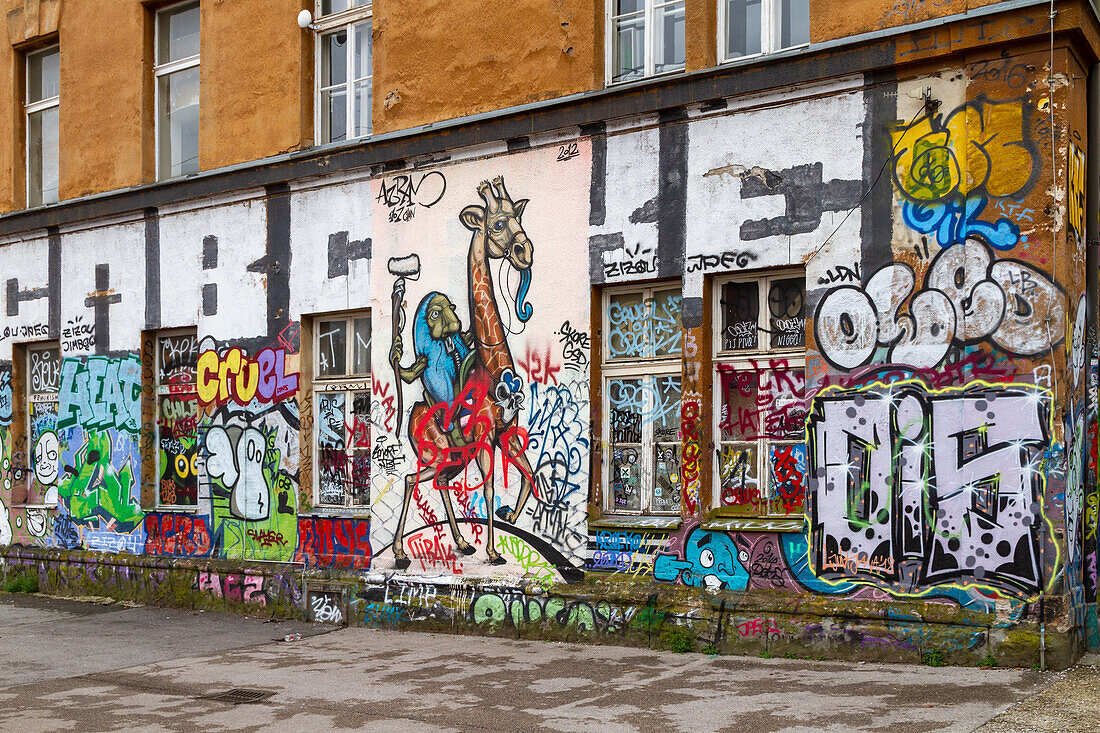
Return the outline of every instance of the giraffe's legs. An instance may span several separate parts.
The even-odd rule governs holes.
[[[471,555],[476,551],[474,547],[463,538],[458,526],[454,509],[452,505],[451,492],[449,488],[445,488],[440,490],[442,497],[446,517],[454,540],[457,548],[463,555]]]
[[[415,488],[420,483],[432,480],[436,472],[435,467],[429,466],[419,471],[415,474],[406,475],[404,482],[404,493],[402,509],[392,545],[395,561],[395,567],[400,570],[407,569],[410,565],[410,560],[403,546],[403,535],[407,516]]]
[[[488,532],[486,546],[486,552],[489,564],[494,565],[502,565],[507,561],[497,552],[494,539],[494,520],[492,508],[494,500],[493,455],[485,451],[480,451],[477,455],[477,461],[483,475],[484,482],[482,490],[486,504],[486,509]]]

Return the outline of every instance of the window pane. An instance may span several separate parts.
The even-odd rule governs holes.
[[[59,145],[58,140],[59,110],[56,106],[28,116],[28,207],[58,202]]]
[[[27,102],[31,103],[58,96],[60,92],[59,75],[59,51],[55,49],[49,52],[32,54],[27,56]]]
[[[782,440],[801,440],[804,433],[807,410],[805,403],[805,370],[801,367],[774,369],[764,373],[761,378],[762,392],[757,404],[767,411],[762,433],[768,438]]]
[[[642,435],[642,414],[645,409],[645,401],[642,379],[614,379],[608,383],[611,458],[609,480],[611,486],[614,510],[639,511],[641,506],[642,455],[641,451]]]
[[[655,446],[654,451],[655,481],[653,489],[652,508],[654,512],[680,513],[680,444],[661,444]]]
[[[29,352],[29,394],[40,394],[55,393],[59,390],[60,372],[60,352],[58,346],[45,349],[38,349]]]
[[[738,370],[722,365],[718,372],[720,408],[719,425],[720,441],[753,440],[763,437],[763,423],[765,419],[766,395],[761,389],[761,380],[765,377],[749,369]]]
[[[653,348],[652,352],[654,356],[666,356],[679,355],[682,351],[682,327],[681,323],[682,301],[682,291],[678,288],[673,290],[659,291],[655,292],[652,301],[649,315],[651,323],[653,342]]]
[[[775,280],[770,283],[768,298],[770,340],[772,348],[803,348],[805,344],[805,287],[803,278],[790,278],[792,279]]]
[[[614,25],[613,40],[613,66],[612,81],[618,81],[641,78],[645,72],[644,30],[645,26],[644,15],[625,19],[613,21]]]
[[[162,178],[184,175],[198,171],[199,97],[199,67],[194,67],[158,78],[158,90],[160,110],[159,131],[160,143],[160,174]]]
[[[157,418],[160,468],[159,485],[159,503],[164,505],[193,506],[197,504],[197,477],[196,473],[198,402],[195,393],[167,395],[160,397]]]
[[[346,321],[342,320],[319,322],[318,333],[317,375],[321,377],[346,375],[346,354],[347,348]]]
[[[370,393],[366,391],[353,393],[353,413],[349,421],[349,446],[351,450],[350,481],[349,490],[351,503],[358,505],[369,505],[370,457],[371,440],[370,427]]]
[[[354,25],[353,30],[355,37],[355,52],[353,62],[354,79],[361,79],[371,76],[372,72],[371,20]]]
[[[345,29],[341,31],[324,36],[322,58],[322,81],[321,86],[326,87],[347,84],[347,33]]]
[[[370,4],[370,0],[323,0],[322,5],[322,14],[326,15],[343,11],[353,7],[365,6]]]
[[[371,323],[368,317],[354,319],[353,369],[352,373],[359,375],[364,375],[370,372]]]
[[[685,39],[685,8],[683,2],[677,2],[658,9],[654,32],[655,56],[655,74],[683,69],[685,65],[686,54]]]
[[[653,419],[654,449],[654,479],[651,507],[654,512],[679,512],[680,502],[680,485],[679,481],[680,455],[679,439],[681,383],[680,376],[658,376],[653,379],[658,409]]]
[[[727,57],[732,57],[757,54],[761,52],[761,0],[727,0],[727,16],[726,29]]]
[[[371,121],[372,85],[370,80],[355,84],[354,115],[354,136],[359,137],[369,135],[371,131]]]
[[[347,133],[347,118],[346,95],[342,89],[338,91],[326,91],[321,93],[321,112],[322,116],[321,127],[322,132],[326,137],[324,142],[336,142],[345,140]]]
[[[722,316],[722,351],[737,351],[754,350],[758,349],[759,289],[757,282],[731,282],[723,285],[720,300]]]
[[[613,10],[614,16],[624,15],[643,11],[645,7],[645,0],[615,0]]]
[[[809,0],[781,0],[781,16],[779,24],[779,31],[780,35],[778,47],[785,48],[809,43]]]
[[[33,463],[33,479],[39,490],[51,487],[56,483],[60,469],[60,447],[56,430],[58,418],[58,403],[54,400],[36,401],[28,403],[28,420]],[[46,496],[36,490],[28,499],[28,503],[45,503]]]
[[[646,356],[648,352],[648,331],[643,298],[640,293],[623,293],[611,295],[609,303],[608,322],[608,351],[610,359],[634,358]]]
[[[801,513],[804,504],[807,465],[806,458],[806,446],[802,443],[770,445],[769,449],[769,493],[773,501],[773,510],[777,513]]]
[[[198,55],[200,50],[199,36],[200,24],[200,13],[198,3],[190,6],[162,11],[158,14],[158,63],[161,64]]]
[[[720,506],[751,507],[762,500],[758,475],[757,447],[756,443],[735,443],[721,446],[718,457],[720,484]]]
[[[198,342],[195,334],[180,334],[159,337],[159,363],[158,384],[163,386],[170,385],[195,385],[198,353]]]
[[[346,397],[344,393],[319,394],[317,398],[317,419],[316,423],[317,445],[318,487],[319,503],[326,504],[345,505],[345,486],[348,476],[346,446],[344,435],[345,429],[345,409]]]

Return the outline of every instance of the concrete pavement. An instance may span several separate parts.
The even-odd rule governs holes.
[[[219,730],[518,731],[847,731],[851,730],[972,731],[1061,678],[1031,671],[717,657],[625,648],[350,628],[307,637],[291,643],[273,641],[289,633],[317,633],[326,628],[292,622],[275,624],[223,614],[146,608],[122,609],[0,595],[0,730],[24,732],[42,730]],[[235,705],[209,699],[210,695],[234,688],[250,688],[275,693],[260,703]]]

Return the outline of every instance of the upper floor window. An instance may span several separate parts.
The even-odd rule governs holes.
[[[369,135],[371,131],[372,81],[372,33],[371,4],[368,0],[320,0],[319,5],[320,18],[315,25],[318,33],[316,126],[318,141],[324,143],[343,141]]]
[[[809,43],[809,0],[719,0],[719,15],[720,57],[725,60],[768,53]]]
[[[680,514],[680,423],[682,339],[681,320],[682,298],[679,282],[605,291],[603,306],[603,354],[602,358],[604,433],[607,437],[604,459],[605,512],[611,514]]]
[[[369,311],[346,316],[318,318],[315,322],[314,404],[315,426],[315,494],[317,505],[368,507],[371,445],[370,419],[371,389],[370,359],[371,325]]]
[[[199,171],[199,120],[200,6],[197,1],[173,6],[157,12],[155,28],[155,57],[157,177],[162,179],[193,173]]]
[[[60,56],[58,46],[28,54],[26,58],[26,160],[27,206],[32,207],[58,202],[59,146],[59,109],[60,93],[59,66]]]
[[[156,335],[156,425],[158,506],[192,507],[198,504],[197,455],[197,431],[199,412],[196,378],[198,355],[198,344],[195,330],[166,332]]]
[[[680,71],[685,68],[686,50],[685,21],[685,0],[607,0],[607,75],[609,83],[622,82],[659,74]]]
[[[714,336],[716,449],[714,502],[716,507],[754,515],[801,514],[805,487],[806,453],[804,440],[805,420],[805,275],[801,272],[784,272],[753,276],[734,276],[715,283],[715,312],[719,314],[721,328]]]

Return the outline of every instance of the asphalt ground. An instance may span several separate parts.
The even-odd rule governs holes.
[[[176,609],[133,608],[0,593],[0,730],[22,732],[63,730],[298,731],[347,730],[390,731],[737,731],[947,731],[1100,730],[1100,668],[1080,667],[1059,674],[1013,669],[989,669],[707,656],[609,646],[568,644],[328,626]],[[212,698],[235,688],[272,694],[256,703],[233,704]]]

